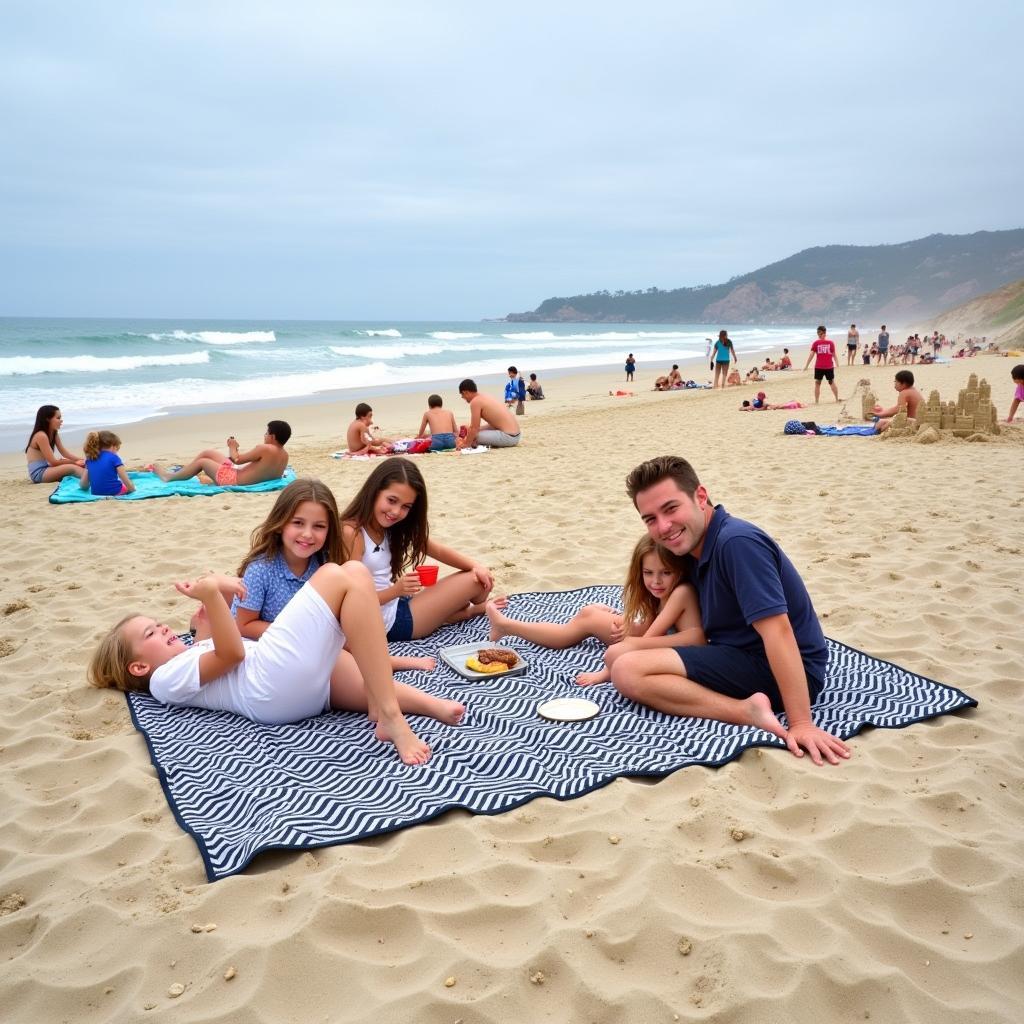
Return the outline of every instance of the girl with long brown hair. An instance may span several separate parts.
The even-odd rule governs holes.
[[[428,523],[426,486],[420,470],[408,458],[392,457],[378,463],[341,516],[343,535],[348,557],[361,560],[373,575],[389,642],[423,638],[436,630],[440,625],[482,614],[494,580],[486,566],[431,538]],[[459,570],[425,587],[415,568],[428,557]]]

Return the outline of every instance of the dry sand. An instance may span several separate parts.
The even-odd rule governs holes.
[[[291,1021],[458,1022],[884,1021],[935,1024],[1018,1022],[1024,1015],[1024,769],[1021,740],[1022,426],[987,444],[784,437],[785,412],[739,415],[734,409],[754,388],[607,398],[620,376],[608,373],[545,381],[550,400],[529,406],[522,447],[472,458],[425,458],[436,536],[487,561],[508,592],[617,582],[641,525],[623,492],[623,477],[639,460],[671,450],[692,459],[715,500],[770,530],[804,574],[828,635],[973,694],[980,708],[897,731],[869,730],[852,741],[853,759],[837,768],[817,768],[782,751],[751,751],[721,770],[687,769],[657,783],[623,780],[569,804],[543,798],[498,818],[458,814],[372,841],[313,852],[264,855],[243,875],[206,885],[198,850],[174,820],[121,694],[86,689],[83,672],[93,640],[132,606],[184,623],[189,609],[166,582],[208,567],[233,570],[274,496],[252,494],[59,508],[45,503],[51,487],[28,484],[21,455],[0,458],[5,517],[0,608],[0,824],[0,1003],[5,1021]],[[187,455],[234,432],[244,444],[259,437],[268,412],[246,410],[120,427],[128,464]],[[291,407],[293,465],[328,482],[344,501],[368,472],[368,464],[331,461],[351,412],[345,403]],[[1002,417],[1011,401],[1010,360],[983,357],[918,371],[920,386],[953,398],[971,370],[988,377]],[[416,428],[422,395],[374,400],[384,430]],[[810,399],[811,377],[776,373],[766,386],[770,400]],[[889,402],[892,368],[841,369],[841,394],[865,374]],[[837,407],[825,402],[800,416],[830,423]]]

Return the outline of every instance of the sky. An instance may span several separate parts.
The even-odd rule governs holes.
[[[1024,227],[1024,77],[1018,71],[1024,4],[1008,2],[758,3],[651,0],[491,4],[483,0],[413,2],[153,0],[3,0],[0,14],[0,315],[336,319],[476,319],[534,308],[551,295],[718,283],[815,245],[896,243],[938,232],[955,233]]]

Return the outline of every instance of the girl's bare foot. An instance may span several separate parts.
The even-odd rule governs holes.
[[[501,612],[496,601],[487,601],[484,610],[489,620],[490,625],[489,638],[491,642],[497,642],[509,634],[505,625],[507,619]],[[508,599],[504,599],[506,604]]]
[[[588,686],[610,682],[610,673],[608,669],[595,672],[587,672],[578,674],[576,681],[577,685],[582,686]]]
[[[455,726],[460,725],[465,713],[465,705],[457,701],[437,698],[432,701],[433,706],[424,713],[444,724]]]
[[[408,765],[420,765],[426,763],[429,759],[431,754],[430,747],[416,736],[402,715],[398,716],[385,722],[378,722],[375,731],[375,737],[382,741],[393,743],[402,762]]]
[[[748,698],[744,702],[749,713],[748,724],[764,730],[783,740],[787,739],[787,733],[772,710],[769,698],[764,693],[757,693]]]

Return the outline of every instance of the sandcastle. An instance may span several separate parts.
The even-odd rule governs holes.
[[[903,410],[894,416],[886,433],[890,436],[909,436],[926,427],[951,433],[957,437],[966,438],[978,435],[998,435],[1000,431],[996,409],[991,400],[991,387],[984,378],[979,382],[977,375],[972,373],[969,378],[967,387],[960,390],[957,401],[942,402],[937,390],[932,390],[926,402],[919,408],[916,420],[909,419]],[[863,415],[866,420],[872,418],[877,399],[869,390],[862,398]]]

